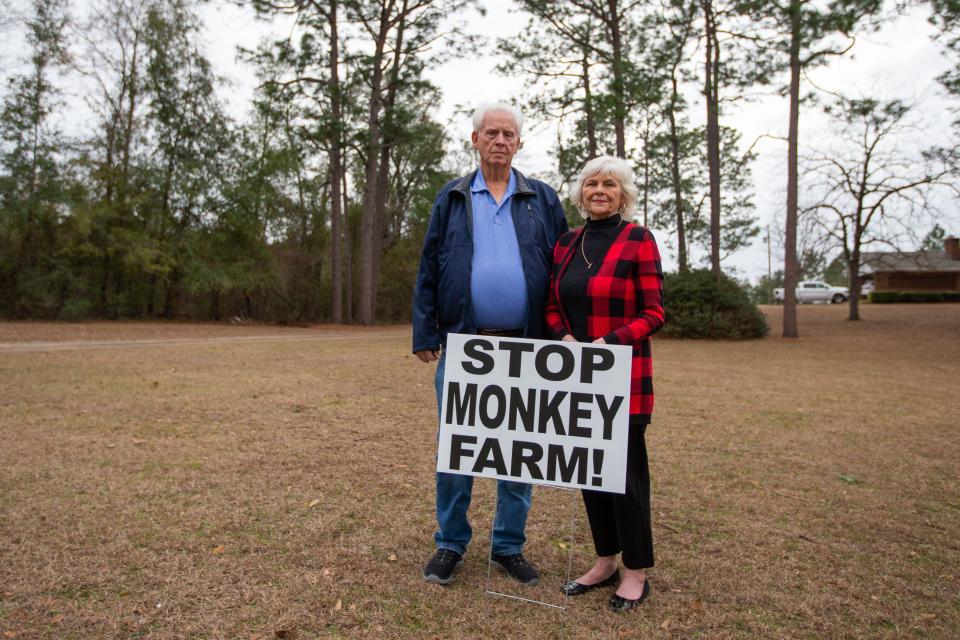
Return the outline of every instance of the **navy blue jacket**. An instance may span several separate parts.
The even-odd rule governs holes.
[[[438,194],[433,207],[423,246],[413,298],[413,352],[436,349],[445,344],[447,333],[475,333],[476,329],[472,315],[470,286],[473,249],[472,225],[473,217],[470,187],[475,172],[446,184]],[[546,338],[544,307],[547,297],[554,244],[569,229],[559,198],[554,190],[542,182],[526,178],[517,171],[516,192],[511,198],[512,216],[518,242],[528,295],[527,315],[523,336],[530,338]]]

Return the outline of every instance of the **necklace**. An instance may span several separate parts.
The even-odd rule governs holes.
[[[585,253],[584,247],[588,230],[588,226],[584,226],[584,229],[581,238],[581,254],[583,259],[587,266],[587,270],[591,269],[595,261],[590,261],[587,257]],[[622,217],[616,228],[620,228],[624,221]]]

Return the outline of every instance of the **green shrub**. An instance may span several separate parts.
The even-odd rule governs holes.
[[[869,299],[871,303],[885,304],[896,303],[929,303],[952,302],[960,302],[960,292],[906,292],[886,291],[876,292],[870,292]]]
[[[60,309],[57,317],[61,321],[74,322],[86,319],[90,317],[93,305],[89,300],[73,298],[67,300]]]
[[[669,337],[725,339],[745,339],[762,337],[768,333],[769,327],[763,315],[750,300],[746,291],[730,278],[723,274],[719,279],[709,270],[697,270],[685,273],[666,274],[664,281],[664,297],[666,317],[666,324],[661,334]]]
[[[900,302],[900,293],[898,292],[880,291],[882,292],[874,291],[869,294],[868,297],[869,302],[881,304]]]

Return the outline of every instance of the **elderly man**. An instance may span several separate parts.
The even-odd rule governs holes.
[[[413,351],[422,362],[438,361],[435,380],[438,408],[441,400],[444,365],[443,345],[449,332],[458,333],[535,338],[545,337],[544,314],[554,243],[569,229],[557,193],[543,182],[527,178],[510,166],[519,148],[522,116],[510,106],[500,103],[482,106],[473,115],[472,142],[480,157],[480,169],[448,183],[437,195],[424,242],[413,300]],[[472,476],[436,473],[437,551],[422,570],[425,581],[441,584],[450,584],[473,534],[467,516],[473,482]],[[525,525],[531,501],[532,485],[498,480],[496,513],[493,525],[491,561],[523,584],[536,585],[540,579],[536,570],[521,554],[525,541]]]

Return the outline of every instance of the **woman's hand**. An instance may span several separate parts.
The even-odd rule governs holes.
[[[602,338],[598,338],[592,342],[595,344],[606,344],[605,340],[601,337]]]
[[[562,341],[575,342],[577,342],[576,338],[572,335],[571,334],[567,334],[563,336]]]

